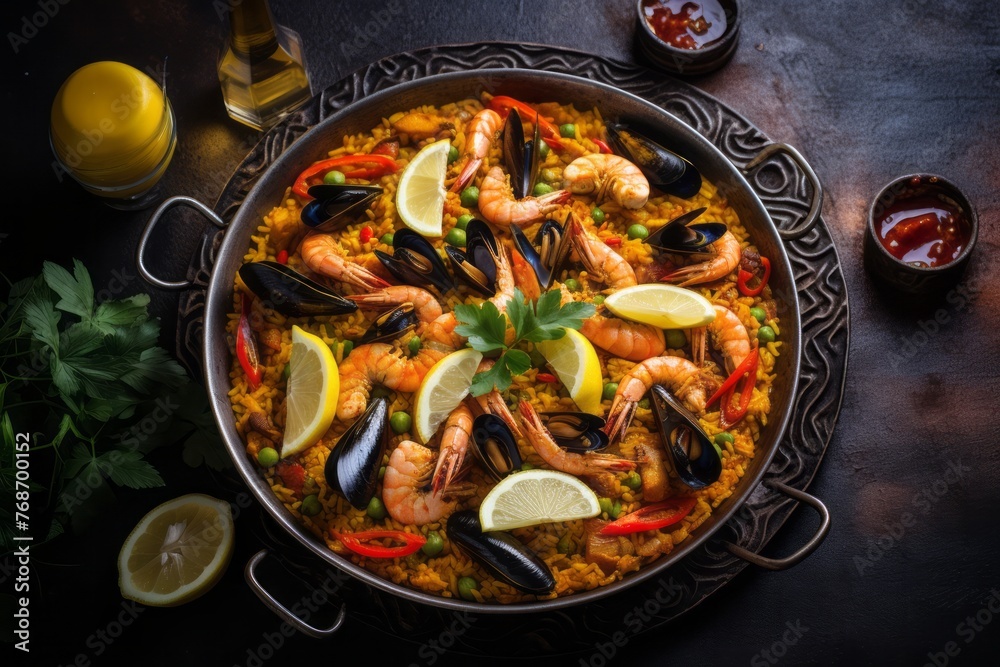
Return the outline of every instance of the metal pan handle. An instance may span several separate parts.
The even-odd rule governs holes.
[[[198,211],[217,227],[224,230],[228,224],[212,210],[197,200],[186,196],[176,196],[167,199],[154,211],[146,225],[139,242],[136,255],[137,268],[141,276],[150,284],[165,290],[181,290],[192,286],[193,282],[189,280],[177,281],[167,281],[154,276],[146,265],[144,258],[147,245],[153,229],[168,210],[179,205],[188,206]]]
[[[798,227],[788,230],[778,230],[779,237],[786,241],[794,241],[806,235],[818,222],[821,211],[823,199],[823,189],[818,177],[815,172],[801,154],[791,145],[783,143],[774,143],[766,146],[747,164],[743,172],[747,175],[774,155],[781,153],[787,154],[802,170],[811,184],[813,189],[812,199],[810,209],[804,221]]]
[[[284,606],[264,588],[257,576],[256,569],[258,565],[269,553],[266,548],[258,552],[248,561],[244,571],[246,581],[251,589],[264,604],[278,616],[304,634],[319,639],[327,638],[335,634],[341,628],[346,616],[346,605],[342,605],[337,617],[332,626],[328,628],[316,628],[300,618]]]
[[[824,540],[830,529],[830,514],[825,505],[817,498],[803,491],[791,487],[779,482],[774,481],[765,483],[775,490],[810,506],[819,513],[821,520],[820,525],[815,534],[800,548],[792,554],[784,558],[774,559],[766,557],[729,542],[724,543],[725,548],[734,555],[750,563],[769,570],[778,571],[789,568],[799,563],[813,552]]]

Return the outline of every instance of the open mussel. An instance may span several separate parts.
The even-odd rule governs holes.
[[[550,412],[538,414],[541,420],[558,444],[565,449],[578,452],[598,451],[607,447],[609,443],[608,435],[602,430],[607,422],[602,418],[588,413],[578,412]]]
[[[651,185],[666,193],[687,199],[693,197],[700,191],[702,179],[700,173],[689,161],[623,124],[610,123],[606,126],[609,139],[615,151],[627,158],[639,167]]]
[[[670,221],[650,235],[645,239],[644,243],[671,253],[684,254],[697,254],[706,252],[707,247],[727,232],[727,226],[723,223],[702,223],[690,224],[708,209],[703,207],[684,214]]]
[[[502,134],[502,142],[505,165],[510,176],[510,182],[515,199],[521,199],[532,193],[538,173],[540,154],[538,147],[540,146],[539,123],[534,118],[534,137],[525,143],[523,124],[519,112],[515,109],[511,109],[506,119]]]
[[[393,233],[393,255],[375,249],[374,253],[386,268],[401,282],[408,285],[433,286],[443,293],[455,287],[455,283],[449,274],[441,258],[429,241],[415,231],[408,229],[403,229]]]
[[[388,416],[389,402],[386,397],[371,399],[365,412],[340,438],[325,463],[325,476],[329,486],[340,493],[357,509],[365,509],[376,492],[379,471],[387,445],[389,424]]]
[[[667,460],[681,481],[691,489],[700,489],[717,481],[722,471],[721,457],[709,437],[700,426],[696,417],[678,400],[661,385],[654,385],[651,390],[652,398],[657,424],[661,432],[667,453]]]
[[[269,261],[246,263],[239,270],[239,275],[244,284],[268,307],[286,316],[293,317],[336,315],[351,313],[357,310],[357,304],[284,265]]]
[[[510,230],[516,247],[534,271],[542,288],[546,289],[550,288],[556,276],[565,264],[570,254],[572,246],[568,231],[568,225],[550,219],[543,222],[535,236],[534,243],[530,242],[518,225],[511,225]]]
[[[364,344],[396,340],[404,334],[415,329],[418,324],[418,318],[412,303],[407,302],[379,315],[364,333],[357,344]]]
[[[476,417],[473,423],[472,434],[472,442],[475,453],[486,470],[498,481],[509,474],[520,469],[523,464],[514,435],[504,421],[495,415],[487,413]]]
[[[464,251],[453,246],[446,246],[445,250],[456,276],[462,281],[484,296],[490,297],[496,295],[497,260],[499,249],[495,235],[488,224],[478,219],[472,219],[466,227],[466,247]]]
[[[447,520],[446,531],[448,538],[462,549],[474,560],[497,578],[526,593],[541,595],[551,592],[555,588],[556,581],[547,565],[521,542],[508,533],[500,531],[483,532],[477,512],[472,510],[461,510],[451,515]]]
[[[305,205],[300,214],[301,221],[309,227],[325,232],[334,232],[350,221],[349,213],[364,211],[371,202],[382,194],[383,190],[380,186],[360,185],[345,185],[322,184],[309,187],[308,194],[315,199]]]

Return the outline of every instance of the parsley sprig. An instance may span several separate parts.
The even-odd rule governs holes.
[[[454,331],[467,338],[471,348],[487,354],[500,353],[491,369],[474,375],[471,390],[472,395],[479,396],[496,389],[503,391],[511,385],[513,376],[524,374],[531,366],[530,356],[519,345],[563,338],[566,328],[579,329],[585,319],[595,314],[595,308],[592,304],[579,302],[561,303],[561,293],[556,290],[546,292],[533,304],[519,289],[515,289],[513,297],[507,301],[506,316],[492,303],[487,301],[480,305],[458,305],[454,311],[460,324]],[[507,328],[513,328],[513,341],[507,345]]]

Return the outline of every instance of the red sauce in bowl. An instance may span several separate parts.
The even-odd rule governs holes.
[[[725,12],[718,0],[644,0],[643,7],[645,18],[652,31],[662,40],[671,46],[683,49],[694,50],[702,48],[724,35],[727,25]]]
[[[875,224],[876,233],[882,245],[891,255],[904,262],[920,267],[936,267],[945,265],[957,259],[971,236],[971,227],[960,207],[940,198],[929,195],[920,195],[897,201],[885,209]]]

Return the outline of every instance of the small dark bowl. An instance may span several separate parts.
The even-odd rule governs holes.
[[[967,265],[978,236],[978,218],[976,210],[955,184],[940,176],[928,174],[912,174],[895,179],[882,189],[869,208],[864,239],[864,263],[870,273],[901,292],[913,295],[932,295],[944,292],[960,279]],[[875,225],[887,207],[899,200],[924,195],[938,197],[962,211],[970,227],[969,240],[957,258],[945,265],[934,267],[920,267],[904,262],[890,254],[878,239]]]
[[[678,75],[697,75],[709,73],[721,67],[728,62],[735,52],[739,39],[741,12],[737,0],[718,0],[726,15],[727,27],[722,36],[705,47],[693,50],[678,48],[667,43],[658,37],[647,22],[643,9],[643,0],[637,0],[637,39],[640,50],[655,67]]]

